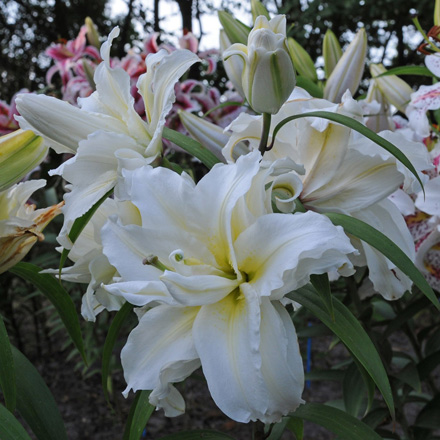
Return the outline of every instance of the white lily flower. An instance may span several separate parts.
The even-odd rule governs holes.
[[[60,214],[62,203],[47,208],[35,210],[35,205],[27,204],[29,198],[36,190],[45,186],[46,180],[34,180],[17,184],[4,191],[0,192],[0,274],[7,270],[23,259],[35,243],[44,239],[42,231],[45,227],[56,215]]]
[[[62,175],[70,184],[71,192],[65,196],[66,205],[63,211],[65,217],[59,240],[65,248],[71,248],[72,244],[67,236],[75,219],[87,212],[99,199],[116,185],[118,177],[118,169],[141,166],[152,162],[161,151],[161,138],[166,116],[170,111],[175,98],[174,85],[185,71],[193,64],[199,60],[197,56],[188,50],[177,50],[169,54],[164,50],[149,55],[146,60],[147,72],[140,76],[137,84],[138,90],[144,101],[147,121],[143,121],[134,108],[134,99],[130,92],[130,76],[121,68],[111,68],[110,63],[110,51],[112,40],[119,35],[119,28],[115,28],[101,48],[101,56],[103,61],[97,68],[94,75],[96,90],[90,97],[79,100],[80,109],[62,101],[47,96],[24,94],[17,98],[17,106],[22,116],[18,119],[21,126],[32,130],[43,137],[49,145],[60,152],[77,152],[75,156],[52,173]]]
[[[425,57],[425,64],[426,66],[435,76],[440,77],[440,53],[435,53]]]
[[[118,215],[123,224],[141,224],[137,208],[128,201],[121,201],[108,198],[103,203],[96,211],[75,242],[69,253],[69,259],[74,262],[73,266],[62,268],[61,277],[65,281],[88,284],[86,292],[83,296],[82,301],[81,314],[87,321],[95,321],[98,314],[105,309],[109,311],[118,311],[125,301],[123,298],[111,294],[102,287],[103,283],[109,284],[115,281],[119,276],[118,272],[109,262],[107,258],[102,252],[101,229],[111,215]],[[49,269],[42,272],[59,276],[59,269]]]
[[[413,245],[409,231],[402,227],[402,216],[396,210],[396,216],[386,216],[378,204],[384,203],[386,198],[403,185],[407,191],[413,192],[419,188],[417,180],[395,157],[365,137],[354,134],[347,127],[317,118],[304,118],[290,122],[279,131],[273,147],[263,158],[272,162],[285,156],[304,166],[306,172],[296,174],[302,180],[302,188],[299,199],[307,209],[320,212],[337,212],[363,219],[381,231],[386,231],[390,228],[400,231],[396,238],[396,244],[405,250]],[[344,95],[342,104],[338,105],[319,99],[313,99],[297,87],[289,100],[273,118],[271,131],[278,122],[291,115],[304,113],[317,109],[322,109],[344,114],[362,121],[362,110],[349,94]],[[351,260],[357,265],[368,265],[371,269],[369,275],[380,294],[389,299],[401,296],[411,284],[408,278],[403,274],[399,274],[395,267],[387,260],[378,257],[379,253],[368,250],[369,259],[361,258]],[[229,161],[237,143],[248,139],[251,148],[257,149],[263,124],[261,116],[240,115],[228,128],[232,131],[231,138],[223,152]],[[422,180],[428,179],[421,171],[431,168],[429,155],[423,144],[411,142],[398,133],[380,132],[382,136],[398,146],[414,165]],[[375,266],[386,267],[387,279],[393,279],[393,282],[381,283],[379,278],[383,276],[379,270],[374,270]],[[358,241],[356,246],[363,255],[367,252]],[[270,131],[269,142],[272,140]],[[411,257],[414,253],[407,252]]]
[[[440,108],[440,83],[437,83],[430,86],[422,86],[415,92],[411,94],[411,100],[405,111],[409,121],[409,127],[422,137],[426,137],[429,136],[430,130],[430,126],[428,118],[426,114],[429,110],[436,110]]]
[[[111,293],[122,296],[134,304],[150,306],[130,335],[121,355],[124,374],[128,385],[126,390],[152,389],[151,402],[165,409],[165,415],[175,415],[184,411],[184,400],[171,384],[185,378],[201,364],[213,399],[222,411],[234,420],[245,422],[258,419],[271,424],[300,405],[304,379],[302,362],[292,321],[281,302],[285,294],[307,283],[312,273],[323,273],[350,264],[346,254],[354,250],[341,228],[333,226],[326,217],[312,212],[290,215],[273,213],[266,209],[266,181],[273,174],[275,181],[280,167],[289,167],[291,161],[260,170],[258,151],[238,159],[236,164],[217,164],[196,186],[187,175],[179,175],[167,169],[146,167],[125,172],[127,192],[141,214],[142,226],[124,226],[115,218],[111,218],[102,230],[103,252],[121,276],[121,280],[106,287]]]

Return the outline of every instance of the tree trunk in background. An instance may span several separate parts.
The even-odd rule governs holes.
[[[193,4],[193,0],[176,0],[177,4],[178,3],[181,14],[182,20],[182,28],[187,30],[188,31],[192,32],[192,18]]]
[[[159,0],[154,0],[154,19],[153,28],[155,32],[160,32],[160,26],[159,21],[160,23],[159,12]]]
[[[127,4],[128,10],[127,14],[125,17],[121,30],[119,40],[125,43],[126,43],[128,39],[127,39],[130,27],[131,27],[131,21],[133,17],[133,14],[134,0],[129,0]],[[123,44],[118,46],[117,56],[121,58],[125,55],[124,46]]]

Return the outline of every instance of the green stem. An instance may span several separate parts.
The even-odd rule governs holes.
[[[259,146],[259,150],[262,155],[267,151],[268,151],[267,146],[269,136],[271,120],[271,114],[267,113],[263,113],[263,126],[260,144]]]
[[[424,39],[431,47],[435,52],[440,52],[440,48],[439,50],[432,41],[431,41],[422,28],[419,22],[418,17],[413,17],[412,19],[414,24],[419,32],[421,33]]]

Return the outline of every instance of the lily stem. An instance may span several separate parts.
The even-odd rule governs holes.
[[[263,113],[263,126],[261,138],[259,146],[259,150],[262,155],[267,151],[267,145],[269,136],[271,120],[271,114],[267,113]]]

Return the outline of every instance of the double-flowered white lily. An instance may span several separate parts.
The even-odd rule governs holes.
[[[239,158],[235,164],[217,164],[196,186],[188,174],[179,175],[165,168],[146,167],[124,172],[127,193],[141,214],[142,226],[122,225],[117,217],[111,217],[102,230],[103,252],[121,276],[120,280],[105,287],[108,291],[141,308],[139,324],[130,334],[121,356],[128,390],[152,389],[149,402],[164,409],[167,417],[183,413],[185,405],[182,397],[173,384],[184,379],[201,365],[213,399],[224,413],[233,419],[242,422],[259,419],[265,422],[275,422],[301,404],[304,375],[295,330],[283,300],[287,293],[307,283],[311,274],[319,274],[351,265],[346,254],[355,251],[341,228],[334,226],[326,217],[313,212],[292,214],[273,213],[270,207],[274,184],[279,190],[284,184],[290,188],[295,182],[278,178],[283,167],[291,169],[297,167],[289,160],[283,160],[260,170],[260,153],[255,152]]]
[[[298,176],[302,182],[302,189],[299,198],[306,208],[318,212],[337,212],[355,217],[366,222],[394,240],[411,259],[415,258],[413,241],[401,215],[387,197],[402,185],[410,193],[420,187],[412,174],[389,153],[368,139],[354,133],[349,128],[323,119],[310,117],[296,120],[285,125],[277,136],[273,149],[265,154],[264,159],[272,162],[285,156],[304,166],[306,172]],[[411,287],[411,281],[388,260],[364,242],[354,241],[361,254],[353,260],[358,266],[368,265],[370,278],[376,291],[389,299],[396,299]],[[272,127],[288,116],[319,110],[331,111],[362,120],[362,109],[347,93],[340,104],[333,104],[325,100],[313,99],[303,90],[296,88],[290,99],[273,118]],[[227,161],[233,161],[236,144],[248,140],[251,148],[258,148],[262,124],[262,117],[241,114],[228,128],[234,132],[224,150]],[[407,140],[400,134],[386,131],[380,134],[399,147],[409,158],[419,172],[432,167],[425,146]],[[419,173],[420,177],[426,180],[426,176]]]
[[[121,67],[112,68],[110,62],[110,50],[113,39],[119,35],[119,29],[115,27],[101,48],[102,63],[97,67],[94,76],[96,91],[88,98],[78,99],[79,108],[49,96],[28,94],[18,96],[16,103],[21,115],[19,121],[22,128],[30,129],[44,138],[46,142],[58,152],[76,153],[74,157],[61,165],[54,173],[62,175],[69,183],[70,192],[65,195],[64,224],[58,241],[66,248],[71,248],[72,244],[67,236],[75,219],[82,215],[110,190],[115,187],[122,168],[135,168],[152,162],[160,154],[162,146],[162,133],[166,116],[170,111],[175,98],[174,85],[186,70],[200,59],[189,50],[178,50],[169,54],[164,49],[146,58],[147,72],[140,77],[137,86],[145,104],[146,121],[142,120],[134,108],[134,99],[130,92],[130,77]]]
[[[88,321],[95,321],[98,314],[105,309],[111,311],[119,310],[125,301],[123,298],[112,295],[103,287],[103,283],[109,284],[119,277],[117,270],[110,263],[102,251],[101,229],[111,215],[117,215],[122,224],[140,224],[139,212],[135,206],[128,201],[120,201],[108,197],[96,211],[75,242],[68,255],[70,260],[75,263],[71,266],[63,268],[61,274],[61,279],[71,282],[88,284],[86,291],[82,299],[81,315]],[[59,268],[45,270],[44,272],[59,276]]]

